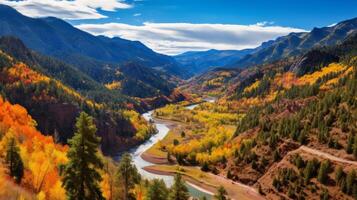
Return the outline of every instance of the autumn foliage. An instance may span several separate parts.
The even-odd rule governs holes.
[[[65,154],[67,147],[55,144],[51,136],[44,136],[35,129],[36,123],[28,114],[26,110],[19,105],[11,105],[9,102],[5,101],[0,97],[0,136],[1,134],[0,150],[1,160],[4,160],[5,149],[4,149],[8,139],[12,137],[16,138],[20,148],[20,154],[23,160],[25,170],[24,177],[21,184],[30,191],[48,199],[64,199],[65,192],[61,187],[61,183],[58,171],[58,165],[65,163],[67,159]],[[0,188],[2,190],[6,190],[6,188]]]

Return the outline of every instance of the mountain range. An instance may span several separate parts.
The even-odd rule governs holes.
[[[330,27],[314,28],[311,32],[291,33],[289,35],[280,37],[275,40],[272,40],[264,42],[258,47],[253,49],[233,50],[216,50],[202,51],[188,52],[175,56],[176,61],[183,65],[184,67],[189,69],[194,74],[199,74],[216,67],[237,68],[245,68],[265,63],[273,62],[283,58],[300,55],[313,48],[318,48],[318,47],[335,45],[343,41],[343,40],[357,31],[357,18],[347,20]]]
[[[245,56],[254,52],[254,49],[234,50],[218,50],[213,49],[206,51],[191,51],[187,52],[174,56],[177,62],[179,62],[182,66],[188,70],[193,74],[199,74],[213,68],[232,64],[243,58]]]
[[[43,54],[55,57],[75,67],[102,84],[107,84],[117,81],[118,77],[108,76],[108,74],[116,74],[116,71],[122,66],[135,64],[136,68],[140,66],[155,70],[148,74],[155,74],[169,80],[178,80],[172,77],[178,77],[182,79],[186,79],[205,72],[216,67],[245,68],[251,66],[274,61],[291,56],[297,56],[307,51],[312,48],[337,44],[352,33],[356,32],[357,26],[357,18],[352,19],[341,22],[333,26],[320,28],[314,28],[311,32],[291,33],[273,40],[262,43],[259,47],[253,49],[233,50],[219,50],[197,51],[187,52],[173,57],[157,53],[138,41],[132,41],[123,39],[118,37],[110,38],[103,36],[95,36],[74,27],[68,23],[60,19],[52,17],[40,18],[32,18],[25,16],[8,6],[0,5],[0,36],[10,35],[21,39],[27,47]]]
[[[346,38],[352,34],[357,32],[357,18],[347,20],[330,27],[314,28],[311,32],[291,33],[289,35],[280,37],[273,41],[269,41],[263,44],[264,47],[258,47],[255,52],[244,57],[236,62],[227,66],[231,67],[236,67],[243,68],[263,63],[276,61],[282,58],[285,58],[291,56],[296,56],[306,52],[311,49],[320,47],[325,46],[329,46],[337,44],[341,42]]]
[[[25,16],[8,6],[0,5],[0,36],[5,36],[10,35],[20,39],[30,48],[43,54],[53,56],[77,67],[91,76],[95,74],[106,66],[112,68],[116,68],[120,65],[129,61],[139,63],[145,66],[160,70],[172,75],[183,77],[189,76],[172,57],[160,54],[155,52],[138,41],[129,41],[118,37],[110,38],[103,36],[95,36],[80,30],[74,27],[68,23],[60,19],[52,17],[40,18],[32,18]]]

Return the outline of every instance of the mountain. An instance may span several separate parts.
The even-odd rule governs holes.
[[[194,74],[198,74],[206,71],[215,67],[220,67],[232,64],[247,55],[253,52],[253,49],[235,50],[218,50],[213,49],[206,51],[191,51],[181,54],[174,56],[177,62],[178,62],[189,71]]]
[[[174,156],[188,176],[198,172],[187,173],[192,165],[206,172],[208,171],[236,182],[250,186],[265,199],[322,199],[351,200],[357,197],[352,188],[357,186],[356,172],[357,168],[357,138],[356,134],[357,126],[357,33],[345,39],[338,45],[315,48],[299,56],[295,56],[243,69],[239,68],[217,68],[191,80],[191,88],[194,93],[200,92],[200,88],[205,89],[203,95],[210,95],[220,92],[221,97],[214,103],[204,103],[191,110],[175,105],[158,109],[154,114],[162,119],[168,119],[184,123],[190,122],[190,126],[177,131],[173,130],[172,136],[184,132],[183,138],[167,136],[161,143],[167,146],[157,147]],[[226,189],[231,198],[237,193],[238,189]],[[165,171],[174,170],[172,167],[167,170],[158,167],[150,169]],[[350,190],[345,189],[347,178],[349,183]],[[228,127],[235,123],[233,130]],[[176,139],[176,145],[172,144]]]
[[[20,39],[12,37],[0,37],[0,49],[19,60],[30,66],[34,67],[45,74],[61,81],[65,84],[80,92],[85,95],[95,99],[100,102],[108,103],[109,102],[121,105],[126,102],[136,102],[131,100],[131,97],[139,97],[143,98],[161,95],[169,96],[175,87],[173,77],[163,72],[144,66],[141,64],[133,62],[125,63],[114,69],[110,68],[103,68],[93,78],[75,67],[60,60],[55,58],[43,55],[27,48]],[[113,83],[120,83],[120,87],[114,89],[103,86]]]
[[[257,51],[248,55],[236,62],[226,66],[232,67],[236,67],[243,68],[251,66],[268,62],[272,62],[286,57],[299,55],[313,48],[324,46],[329,46],[337,44],[344,40],[345,38],[354,33],[357,32],[357,18],[347,20],[339,23],[331,27],[315,28],[310,32],[294,33],[290,33],[289,35],[280,37],[274,41],[270,41],[259,47]]]
[[[131,41],[123,39],[117,37],[113,38],[109,38],[104,36],[94,36],[86,32],[79,30],[68,23],[60,19],[52,17],[42,18],[32,18],[25,16],[8,6],[0,5],[0,36],[14,36],[20,39],[30,48],[46,55],[53,56],[66,62],[74,65],[91,76],[97,71],[99,71],[105,66],[109,66],[113,68],[128,61],[137,62],[145,66],[161,70],[170,74],[182,77],[186,77],[189,75],[178,64],[174,59],[168,56],[156,53],[138,41]]]

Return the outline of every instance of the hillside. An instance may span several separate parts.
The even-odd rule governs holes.
[[[193,176],[188,170],[200,167],[202,172],[209,172],[242,184],[252,186],[267,199],[353,199],[357,198],[353,188],[357,186],[356,172],[357,146],[356,140],[357,120],[356,94],[357,78],[357,35],[348,37],[341,45],[311,50],[304,55],[240,71],[233,71],[229,69],[221,69],[210,71],[210,80],[198,79],[206,83],[217,79],[215,90],[202,90],[203,94],[210,94],[216,90],[221,97],[216,103],[204,103],[191,110],[179,105],[167,106],[156,111],[155,116],[160,119],[170,120],[182,124],[176,128],[159,144],[148,151],[147,157],[167,158],[169,162],[185,166],[183,170],[189,176]],[[155,169],[165,171],[167,167],[158,165]],[[202,87],[202,82],[197,84]]]
[[[264,44],[261,48],[253,53],[244,57],[235,63],[227,66],[232,67],[236,67],[243,68],[259,64],[276,61],[286,57],[295,56],[304,53],[310,49],[325,46],[329,46],[334,45],[339,43],[352,34],[356,32],[357,28],[357,18],[347,20],[330,27],[314,28],[311,32],[301,33],[292,33],[286,36],[282,36],[275,40]]]
[[[12,37],[0,37],[0,49],[21,61],[36,68],[45,74],[60,80],[64,83],[81,92],[95,99],[100,102],[119,104],[128,101],[135,103],[130,97],[138,97],[143,98],[152,97],[156,97],[160,95],[164,95],[169,96],[173,90],[175,86],[180,80],[172,76],[156,70],[149,68],[137,63],[133,62],[126,63],[115,69],[106,68],[102,69],[100,74],[96,74],[95,78],[93,78],[69,64],[55,58],[43,55],[27,48],[19,39]],[[113,83],[120,83],[120,87],[106,89],[105,85],[109,85]],[[129,87],[136,88],[131,90],[127,88]]]
[[[84,96],[79,92],[71,87],[62,83],[60,80],[42,73],[41,70],[27,65],[13,58],[1,51],[0,64],[0,83],[0,93],[10,101],[21,105],[25,107],[38,123],[38,127],[41,132],[45,134],[52,134],[57,142],[66,143],[68,138],[72,137],[75,120],[78,115],[81,111],[85,111],[95,117],[98,129],[98,133],[102,138],[102,149],[105,154],[115,154],[121,150],[125,150],[141,142],[154,132],[144,119],[140,118],[138,113],[132,110],[136,103],[132,100],[120,100],[120,104],[108,103],[104,101],[97,102],[94,98]]]
[[[0,36],[13,36],[20,39],[30,48],[43,54],[53,56],[68,63],[73,65],[90,76],[93,77],[106,66],[115,69],[118,65],[129,61],[138,63],[148,67],[155,68],[172,75],[183,77],[187,77],[188,73],[178,65],[174,59],[168,56],[156,53],[138,41],[131,41],[118,38],[110,38],[102,36],[94,36],[78,29],[66,22],[60,19],[52,17],[44,18],[33,18],[27,17],[21,14],[14,9],[8,6],[0,5]]]

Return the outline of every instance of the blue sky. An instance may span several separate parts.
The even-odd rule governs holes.
[[[297,1],[279,0],[162,0],[29,0],[12,1],[8,0],[0,0],[0,2],[12,6],[25,15],[36,17],[55,16],[66,20],[77,27],[96,35],[116,36],[132,40],[139,40],[156,51],[167,54],[176,54],[191,50],[224,49],[237,49],[252,48],[258,46],[261,42],[294,32],[308,31],[315,27],[327,26],[346,19],[357,17],[357,0],[301,0]]]
[[[125,2],[135,6],[130,9],[126,9],[115,12],[100,12],[110,17],[110,18],[98,20],[84,20],[85,23],[102,23],[112,21],[137,25],[147,22],[158,22],[173,23],[177,22],[200,23],[247,24],[253,24],[263,21],[275,22],[277,25],[301,28],[309,30],[316,26],[319,27],[326,26],[350,18],[357,17],[357,0],[301,0],[297,1],[285,0],[147,0],[135,1],[131,0]],[[74,24],[84,23],[83,21],[73,21]],[[140,16],[134,17],[138,12]]]

